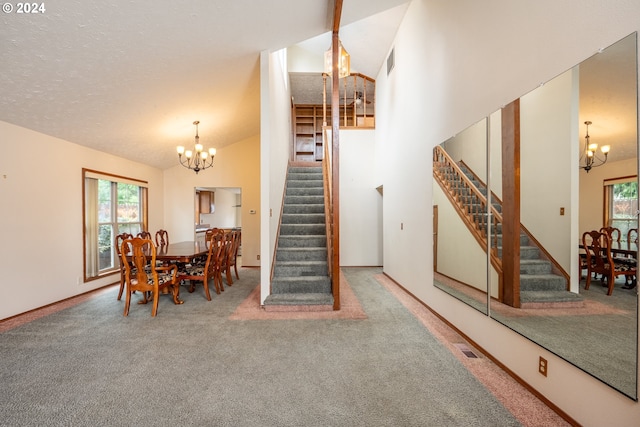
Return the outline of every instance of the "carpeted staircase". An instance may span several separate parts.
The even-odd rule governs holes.
[[[583,306],[583,298],[578,294],[567,291],[567,283],[565,277],[553,272],[552,263],[544,257],[541,250],[529,238],[526,233],[521,232],[520,237],[520,304],[522,308],[551,307],[549,306],[564,307]],[[458,164],[461,170],[484,196],[487,197],[487,189],[464,164]],[[473,200],[473,194],[467,189],[460,188],[461,192],[469,192],[470,196],[466,201],[473,206],[467,206],[471,215],[482,215],[486,217],[486,212],[482,212],[478,202]],[[502,245],[501,224],[493,231],[497,236],[498,256],[502,256]],[[492,197],[493,207],[501,213],[501,203]],[[464,185],[459,182],[453,185]]]
[[[264,305],[266,310],[292,311],[333,310],[333,299],[327,263],[327,243],[325,217],[323,179],[322,168],[313,163],[312,166],[290,166],[288,171],[285,197],[273,277],[271,283],[271,294],[266,298]]]

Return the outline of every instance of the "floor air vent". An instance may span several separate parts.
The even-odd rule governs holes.
[[[469,358],[476,358],[478,357],[466,344],[459,343],[453,345],[460,350],[463,354]]]

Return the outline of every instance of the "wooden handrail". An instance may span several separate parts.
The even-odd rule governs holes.
[[[438,146],[434,148],[433,175],[435,179],[443,189],[445,194],[456,208],[465,224],[486,253],[488,247],[487,240],[488,223],[487,218],[487,199],[464,173],[461,169],[442,147]],[[500,278],[502,270],[502,261],[498,254],[498,246],[497,233],[493,232],[490,244],[490,255],[491,263]],[[492,230],[496,231],[502,222],[502,215],[490,204]],[[479,207],[473,208],[472,201],[477,202]]]
[[[332,249],[332,214],[331,171],[330,150],[327,135],[327,131],[326,127],[323,127],[323,157],[322,164],[323,174],[324,200],[325,220],[327,244],[327,259],[328,269],[330,280],[333,276]],[[332,294],[334,290],[333,287],[333,279],[332,282]]]

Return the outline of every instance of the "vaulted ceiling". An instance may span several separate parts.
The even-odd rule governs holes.
[[[33,14],[2,13],[0,31],[0,88],[0,120],[102,151],[161,168],[173,167],[176,163],[175,145],[191,145],[194,133],[193,120],[200,120],[200,140],[206,146],[223,147],[259,133],[259,53],[283,48],[329,33],[334,3],[329,0],[196,0],[189,2],[60,0],[45,4],[45,12]],[[374,76],[382,65],[408,0],[344,0],[341,24],[341,37],[351,52],[353,67]]]

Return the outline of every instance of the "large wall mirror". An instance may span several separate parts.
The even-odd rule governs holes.
[[[486,203],[487,179],[487,120],[483,119],[438,146],[434,150],[434,179],[433,184],[434,224],[434,284],[438,287],[486,314],[488,281],[487,274],[487,207]]]
[[[631,398],[637,400],[637,357],[638,293],[635,281],[629,282],[620,275],[610,296],[600,275],[592,276],[590,288],[585,290],[586,270],[581,269],[581,239],[584,232],[612,225],[621,231],[620,248],[637,251],[632,238],[627,242],[627,230],[638,228],[637,215],[638,208],[637,35],[633,33],[515,101],[482,121],[488,129],[484,157],[490,159],[487,179],[494,203],[487,210],[489,236],[484,269],[478,276],[486,277],[489,304],[479,308],[501,323],[559,356]],[[452,251],[441,251],[442,241],[439,237],[434,283],[440,288],[468,303],[478,304],[478,286],[463,277],[450,276],[438,268],[449,262],[467,263]],[[442,210],[446,200],[434,188],[434,211],[438,211],[438,235],[442,234]],[[587,166],[585,147],[587,142],[599,145],[591,170]],[[439,159],[435,153],[447,146],[448,141],[434,150],[434,182]],[[453,151],[451,157],[457,162],[473,154]],[[519,154],[510,149],[519,138]],[[606,157],[600,149],[609,145],[610,151]],[[508,219],[519,216],[519,224]],[[460,211],[452,210],[451,215],[460,216]]]

